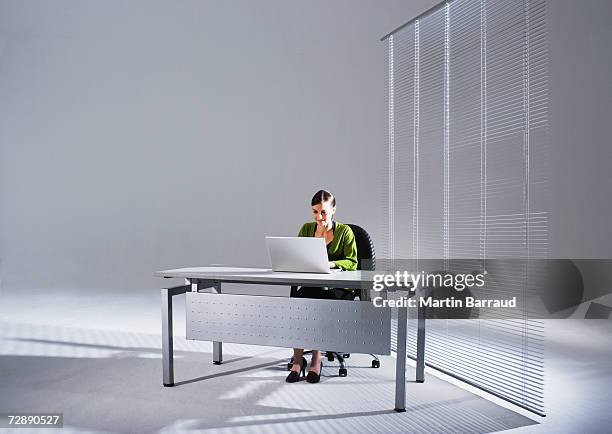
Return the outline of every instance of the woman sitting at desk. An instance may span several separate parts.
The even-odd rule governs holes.
[[[330,268],[338,268],[352,271],[357,269],[357,249],[354,234],[349,226],[332,220],[336,210],[336,200],[330,192],[321,189],[313,196],[311,203],[314,222],[305,223],[299,231],[298,237],[315,237],[324,238],[326,243],[329,263]],[[292,297],[303,298],[332,299],[342,299],[353,300],[354,296],[351,290],[339,288],[301,287],[292,293]],[[297,382],[300,378],[300,374],[305,372],[307,362],[303,355],[304,349],[294,348],[293,365],[289,374],[286,379],[287,382]],[[320,350],[313,350],[310,368],[305,381],[315,383],[319,382],[322,366]]]

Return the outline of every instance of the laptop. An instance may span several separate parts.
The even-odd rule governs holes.
[[[323,238],[309,237],[270,237],[266,236],[266,242],[273,271],[312,273],[331,273],[343,271],[339,269],[330,269],[325,241]]]

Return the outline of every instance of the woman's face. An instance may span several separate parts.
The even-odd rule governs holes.
[[[335,207],[331,207],[331,201],[327,201],[313,206],[312,208],[313,217],[319,227],[323,226],[327,227],[331,227],[332,223],[333,216],[335,212]]]

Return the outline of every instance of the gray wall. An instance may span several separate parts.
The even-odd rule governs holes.
[[[213,263],[267,265],[264,235],[295,235],[303,222],[310,219],[309,197],[322,186],[337,193],[339,220],[360,223],[378,237],[381,213],[377,209],[387,123],[384,46],[378,38],[436,1],[307,1],[264,0],[256,1],[42,1],[0,0],[0,274],[2,288],[136,289],[156,287],[159,283],[152,275],[156,269]]]
[[[560,258],[612,258],[612,140],[610,136],[610,125],[612,121],[612,88],[610,81],[612,66],[612,3],[608,0],[550,0],[548,4],[550,73],[550,135],[552,148],[551,157],[550,205],[551,255]]]
[[[369,229],[381,245],[382,212],[379,208],[386,141],[385,51],[379,37],[438,1],[204,1],[200,2],[38,1],[0,0],[0,288],[132,289],[157,287],[154,269],[212,263],[266,265],[267,259],[262,237],[267,234],[292,235],[309,216],[308,199],[317,188],[327,187],[339,196],[338,220],[357,222]],[[549,1],[551,93],[551,164],[550,168],[551,254],[560,257],[612,257],[610,206],[612,149],[607,133],[610,121],[611,7],[607,0]]]

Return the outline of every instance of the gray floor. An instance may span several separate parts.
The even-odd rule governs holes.
[[[61,432],[116,432],[120,433],[200,431],[213,432],[424,432],[483,433],[515,429],[533,432],[608,432],[612,421],[609,409],[612,404],[612,320],[549,320],[547,338],[546,405],[548,417],[531,416],[499,401],[487,399],[428,372],[425,384],[408,383],[408,412],[401,414],[393,412],[394,359],[383,356],[381,370],[370,369],[368,356],[354,355],[349,360],[349,377],[338,379],[335,367],[325,367],[321,384],[286,384],[284,367],[289,352],[285,349],[229,344],[224,345],[226,363],[221,366],[212,366],[210,343],[185,341],[181,301],[176,308],[176,379],[179,387],[167,388],[161,387],[159,292],[91,296],[77,291],[8,293],[4,289],[0,309],[0,412],[63,412],[66,428]],[[408,375],[411,380],[415,372],[410,366]]]

